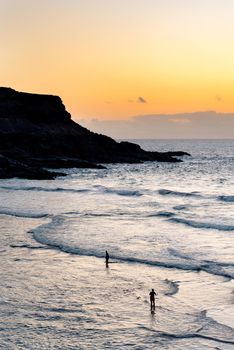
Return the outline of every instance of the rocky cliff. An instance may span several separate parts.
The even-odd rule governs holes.
[[[1,157],[0,166],[0,178],[16,176],[30,178],[53,178],[57,174],[48,172],[42,168],[62,168],[69,167],[102,168],[104,167],[95,163],[120,163],[127,162],[132,163],[146,161],[177,162],[181,161],[173,156],[182,156],[185,152],[169,152],[165,153],[153,152],[147,152],[143,150],[137,145],[127,142],[122,142],[118,143],[109,137],[91,132],[73,121],[70,114],[66,110],[61,100],[58,96],[34,94],[22,92],[18,92],[10,88],[1,87],[0,90],[0,153]]]

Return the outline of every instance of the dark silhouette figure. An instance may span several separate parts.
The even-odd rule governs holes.
[[[152,291],[149,293],[150,297],[151,310],[155,310],[155,297],[156,293],[153,288]]]
[[[109,255],[107,251],[106,252],[106,258],[105,256],[106,262],[106,267],[108,267],[109,261]]]

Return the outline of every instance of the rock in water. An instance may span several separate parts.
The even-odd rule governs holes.
[[[32,167],[18,161],[10,159],[1,155],[0,156],[0,179],[17,177],[20,178],[35,179],[44,180],[53,179],[57,176],[64,176],[64,174],[63,173],[53,172],[45,171],[47,170],[37,167]]]
[[[183,152],[164,153],[143,151],[138,145],[127,142],[122,142],[118,143],[109,137],[94,133],[76,123],[71,119],[71,115],[67,112],[59,96],[35,94],[22,92],[18,92],[10,88],[0,87],[0,153],[6,160],[9,166],[1,166],[1,175],[7,177],[18,176],[27,178],[32,178],[36,166],[38,173],[38,169],[46,167],[57,168],[73,167],[90,168],[105,168],[95,163],[133,163],[147,161],[178,162],[181,161],[173,156],[187,154]],[[51,174],[42,169],[42,173],[38,178],[46,177],[50,178],[55,176],[55,173]],[[23,167],[22,172],[19,172],[19,167]]]

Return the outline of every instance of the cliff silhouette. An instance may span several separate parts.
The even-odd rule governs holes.
[[[108,163],[135,163],[147,161],[174,162],[182,161],[174,156],[181,156],[188,153],[182,152],[149,152],[145,151],[138,145],[128,142],[117,142],[109,137],[92,132],[73,121],[70,114],[66,110],[60,97],[51,95],[47,95],[19,92],[10,88],[0,87],[0,178],[18,177],[34,179],[49,179],[62,174],[55,172],[49,172],[44,168],[54,168],[54,169],[75,167],[80,168],[104,168],[103,164]]]

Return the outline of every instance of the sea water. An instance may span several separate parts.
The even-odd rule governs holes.
[[[191,157],[185,156],[182,163],[108,164],[106,169],[63,169],[68,175],[52,181],[0,180],[0,252],[1,256],[0,335],[0,348],[5,349],[197,349],[234,349],[234,283],[234,140],[134,140],[145,149],[161,151],[182,150],[191,153]],[[149,292],[153,287],[157,293],[155,313],[150,311]],[[106,249],[109,253],[111,262],[106,269],[104,258]]]

